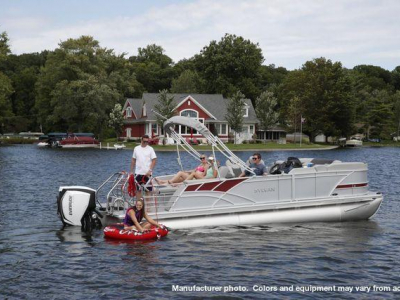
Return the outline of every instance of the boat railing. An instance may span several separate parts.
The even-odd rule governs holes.
[[[97,202],[101,205],[102,204],[98,200],[101,194],[106,187],[110,187],[106,196],[106,205],[105,209],[108,213],[112,214],[116,211],[120,211],[125,209],[128,207],[131,200],[127,192],[126,185],[128,178],[128,173],[124,171],[120,171],[122,172],[117,172],[113,174],[109,177],[97,188],[96,193],[96,198]]]
[[[109,190],[106,196],[106,205],[105,210],[108,214],[115,215],[123,214],[129,207],[133,206],[136,199],[136,196],[131,197],[128,192],[129,180],[128,182],[129,173],[122,171],[113,174],[102,183],[96,190],[96,200],[100,203],[97,198],[100,198],[99,194],[109,186]],[[151,214],[154,213],[164,212],[169,210],[176,199],[173,195],[176,189],[172,189],[169,191],[162,191],[156,186],[152,186],[150,179],[148,183],[144,184],[142,191],[142,196],[145,202],[146,211]],[[152,187],[151,191],[148,187]]]
[[[156,189],[149,193],[150,194],[144,196],[143,198],[145,202],[145,207],[147,212],[152,216],[156,215],[156,214],[165,212],[170,210],[171,207],[175,201],[178,197],[179,196],[174,196],[174,192],[162,193],[161,193]]]

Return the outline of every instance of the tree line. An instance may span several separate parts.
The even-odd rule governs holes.
[[[300,127],[301,117],[305,120],[303,130],[313,140],[316,135],[323,133],[327,136],[348,136],[357,132],[366,134],[371,138],[388,139],[390,135],[398,132],[400,124],[400,65],[390,71],[373,65],[358,65],[351,69],[344,68],[341,63],[322,57],[305,62],[301,68],[291,71],[273,64],[266,65],[259,44],[232,34],[227,34],[218,41],[212,41],[192,57],[175,62],[167,55],[162,47],[154,44],[138,49],[138,55],[128,57],[125,53],[117,54],[111,49],[101,47],[99,42],[89,35],[62,41],[54,51],[16,55],[11,53],[7,33],[3,31],[0,35],[0,132],[38,131],[42,128],[44,132],[56,131],[93,132],[101,137],[111,136],[114,130],[110,128],[110,113],[116,115],[115,104],[123,105],[127,97],[140,98],[143,92],[157,93],[166,90],[172,93],[218,93],[237,102],[238,95],[251,99],[260,122],[259,128],[265,130],[277,123],[291,132]]]

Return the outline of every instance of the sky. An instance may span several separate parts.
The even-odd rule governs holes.
[[[400,0],[220,0],[95,0],[0,0],[0,32],[7,32],[12,53],[17,54],[55,50],[60,42],[85,35],[90,35],[100,42],[100,46],[115,50],[116,54],[127,53],[127,57],[137,54],[137,49],[153,43],[162,46],[166,54],[176,62],[182,59],[187,59],[198,53],[213,40],[219,41],[227,33],[243,37],[258,45],[262,50],[265,65],[281,66],[291,70],[300,68],[307,61],[321,57],[341,62],[346,69],[362,64],[379,66],[390,71],[400,64]]]

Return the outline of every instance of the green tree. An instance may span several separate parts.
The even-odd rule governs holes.
[[[77,132],[88,131],[93,132],[101,136],[103,128],[107,124],[108,116],[107,111],[111,110],[118,97],[118,93],[111,89],[108,85],[101,83],[93,76],[85,80],[77,80],[69,82],[65,80],[58,83],[52,94],[52,100],[53,114],[49,117],[54,123],[63,124],[59,128],[65,131],[72,131]]]
[[[227,112],[225,116],[225,117],[230,127],[232,131],[233,129],[235,136],[235,142],[236,144],[236,139],[237,133],[242,131],[243,125],[245,104],[244,99],[245,95],[238,91],[228,100],[227,107]]]
[[[260,69],[260,77],[261,75],[260,84],[260,88],[264,90],[266,89],[270,90],[271,86],[275,85],[277,86],[282,83],[284,79],[285,79],[289,72],[288,70],[282,67],[277,67],[273,64],[271,64],[267,66],[266,65],[262,65]]]
[[[10,97],[13,92],[11,81],[8,77],[1,72],[0,73],[0,125],[0,129],[3,133],[3,131],[8,131],[9,130],[8,126],[9,126],[8,122],[10,117],[13,116],[11,104],[11,99]]]
[[[265,131],[268,130],[271,126],[276,125],[278,121],[278,112],[276,111],[277,103],[277,98],[273,96],[273,92],[265,91],[256,99],[256,105],[255,110],[257,117],[259,121],[259,128]]]
[[[6,58],[11,52],[8,42],[9,42],[9,40],[8,36],[6,32],[2,32],[1,34],[0,32],[0,61],[6,59]]]
[[[396,91],[396,92],[393,96],[394,107],[393,111],[394,121],[394,127],[397,129],[396,132],[397,141],[399,141],[400,131],[400,91]]]
[[[117,103],[114,107],[109,115],[109,127],[113,128],[116,134],[117,140],[120,135],[122,131],[123,122],[124,118],[123,114],[122,107],[121,105]]]
[[[364,118],[365,124],[367,128],[368,138],[373,138],[386,139],[390,138],[390,134],[393,129],[391,127],[394,114],[393,111],[393,103],[390,95],[387,90],[376,90],[371,92],[368,96],[367,101],[368,111]]]
[[[287,100],[282,101],[284,111],[288,110],[289,100],[296,96],[300,98],[303,111],[303,116],[306,120],[303,127],[305,133],[310,134],[310,140],[313,142],[316,135],[322,132],[326,135],[342,135],[346,136],[350,135],[354,121],[354,108],[351,91],[351,83],[339,62],[334,63],[324,58],[319,58],[307,62],[303,65],[302,69],[291,72],[285,79],[282,85],[282,97]]]
[[[7,61],[4,72],[6,72],[9,78],[11,79],[13,88],[15,92],[11,95],[12,109],[15,116],[11,121],[16,124],[15,131],[37,131],[40,129],[36,119],[36,112],[34,108],[36,98],[35,91],[35,85],[40,72],[40,68],[44,66],[45,60],[48,52],[43,52],[41,53],[36,53],[16,55],[11,54],[7,57]]]
[[[391,73],[392,81],[393,82],[391,82],[395,90],[400,90],[400,66],[397,66]]]
[[[162,116],[156,115],[157,122],[162,128],[163,122],[164,124],[165,119],[168,119],[176,115],[176,103],[173,96],[169,94],[168,95],[168,90],[164,89],[164,90],[159,91],[158,100],[157,104],[154,105],[154,109],[157,113],[161,115]]]
[[[287,117],[289,128],[295,133],[299,131],[301,126],[301,118],[303,114],[303,109],[302,105],[301,100],[299,97],[295,96],[294,97],[290,99],[287,111]]]
[[[260,79],[260,72],[261,65],[264,60],[259,44],[255,44],[250,41],[235,35],[227,34],[218,42],[214,40],[207,46],[202,49],[200,53],[194,57],[196,69],[205,81],[205,92],[210,93],[220,93],[227,97],[232,95],[239,90],[243,92],[246,97],[254,100],[260,93],[259,85]]]
[[[11,100],[11,96],[14,91],[12,85],[10,78],[3,73],[0,68],[0,125],[0,129],[3,133],[3,130],[8,130],[8,124],[9,118],[13,115],[12,111]],[[6,32],[2,32],[0,35],[0,67],[8,58],[8,56],[11,52],[8,43],[9,40]]]
[[[178,78],[172,80],[172,84],[171,91],[173,93],[201,93],[203,89],[202,87],[204,84],[203,80],[200,77],[197,72],[189,70],[184,70]]]
[[[395,95],[393,96],[394,100],[394,122],[396,128],[397,126],[396,138],[397,136],[397,141],[399,141],[400,133],[400,91],[396,91]]]
[[[83,36],[77,39],[70,39],[60,43],[60,47],[48,55],[45,65],[42,69],[36,85],[37,96],[35,106],[39,120],[44,126],[47,131],[54,130],[90,130],[97,134],[101,134],[107,127],[108,114],[117,102],[122,104],[128,96],[132,96],[138,83],[128,61],[124,59],[123,55],[116,56],[112,50],[100,47],[98,41],[89,36]]]
[[[173,61],[164,53],[164,49],[160,46],[153,44],[143,48],[138,48],[138,56],[133,56],[129,58],[133,69],[136,74],[136,77],[143,87],[143,90],[149,92],[157,92],[164,89],[169,89],[175,74],[172,65]]]
[[[353,68],[355,75],[358,79],[360,85],[363,85],[364,88],[368,86],[369,91],[376,90],[386,89],[391,90],[392,88],[391,84],[392,78],[391,72],[380,67],[371,65],[358,65]]]

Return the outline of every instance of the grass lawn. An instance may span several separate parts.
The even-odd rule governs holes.
[[[290,150],[321,149],[330,149],[335,146],[330,145],[316,144],[302,144],[302,147],[298,144],[279,144],[272,142],[264,144],[225,144],[230,150],[237,151],[257,151],[280,150]],[[169,145],[165,146],[161,145],[152,145],[153,148],[158,151],[176,151],[176,145]],[[198,145],[192,147],[199,151],[206,150],[212,150],[212,147],[208,145]],[[127,149],[133,149],[139,143],[133,142],[127,142],[123,144],[125,144]],[[116,139],[109,139],[102,142],[102,146],[106,146],[108,142],[111,147],[114,143],[116,143]]]

